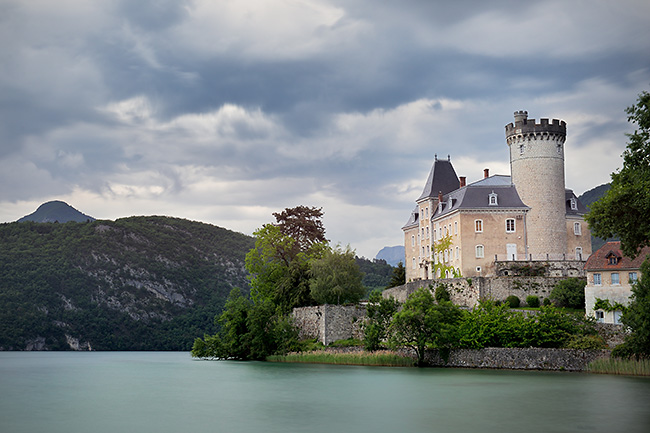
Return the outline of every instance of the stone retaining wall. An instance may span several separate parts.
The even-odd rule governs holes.
[[[456,349],[451,351],[449,359],[446,364],[437,350],[428,350],[425,355],[425,362],[432,367],[498,369],[528,370],[571,371],[577,372],[586,371],[589,363],[600,358],[608,358],[612,352],[608,350],[586,350],[539,348],[486,348],[478,350],[464,349]],[[326,350],[335,353],[359,353],[364,351],[359,347],[348,347],[346,348],[331,348]],[[397,353],[413,358],[415,364],[417,358],[413,349],[404,348],[397,351]]]
[[[362,339],[363,335],[362,323],[364,322],[366,315],[366,309],[364,305],[326,305],[319,306],[296,308],[292,311],[293,320],[300,330],[299,338],[314,338],[326,345],[334,341],[353,338]]]
[[[400,286],[384,290],[382,294],[385,297],[393,297],[403,304],[407,297],[419,288],[432,286],[434,291],[438,285],[444,285],[450,293],[452,302],[457,305],[471,308],[475,306],[480,299],[490,299],[504,301],[509,295],[516,295],[524,305],[527,296],[532,295],[537,296],[542,301],[550,295],[555,285],[567,277],[537,276],[503,276],[501,277],[483,277],[419,280],[410,282]]]
[[[609,357],[611,352],[607,350],[587,350],[565,349],[535,348],[486,348],[478,350],[458,349],[452,351],[446,364],[437,351],[426,351],[425,360],[431,366],[473,368],[538,370],[585,371],[589,363],[596,359]]]

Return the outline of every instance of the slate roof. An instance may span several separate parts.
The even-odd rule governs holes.
[[[572,190],[566,188],[565,192],[566,214],[569,215],[577,215],[582,216],[588,213],[588,209],[575,195]],[[571,209],[571,199],[575,199],[577,205],[577,209]]]
[[[406,224],[401,228],[404,229],[414,226],[418,226],[419,224],[419,208],[417,205],[414,210],[413,210],[409,219]]]
[[[590,256],[586,262],[584,269],[588,271],[630,270],[635,270],[640,269],[642,263],[650,253],[650,247],[644,247],[636,258],[632,259],[624,255],[620,248],[620,241],[608,242]],[[616,259],[616,264],[610,264],[610,256]]]
[[[507,209],[526,210],[531,209],[522,202],[516,190],[515,186],[510,183],[510,176],[495,175],[481,180],[451,192],[443,197],[443,202],[442,211],[438,206],[431,218],[436,218],[457,210],[496,210]],[[497,205],[490,205],[490,194],[496,194],[497,198]]]
[[[427,198],[437,198],[440,191],[445,194],[459,188],[459,179],[451,163],[450,159],[446,160],[440,160],[436,157],[422,193],[420,197],[416,201],[418,202]]]

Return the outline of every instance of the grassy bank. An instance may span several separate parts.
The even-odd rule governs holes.
[[[414,359],[399,355],[393,352],[386,351],[368,352],[344,353],[336,353],[323,351],[292,353],[282,356],[271,356],[267,357],[267,361],[276,362],[311,363],[346,365],[388,366],[392,366],[409,367],[414,365]]]
[[[616,358],[602,358],[591,362],[588,367],[588,371],[593,373],[627,375],[650,376],[650,360],[628,360]]]

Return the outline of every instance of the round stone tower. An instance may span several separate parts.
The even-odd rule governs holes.
[[[564,144],[566,136],[566,123],[555,118],[550,124],[548,119],[540,119],[540,123],[535,123],[535,119],[529,119],[526,111],[514,112],[515,122],[505,126],[506,140],[510,150],[510,160],[512,181],[521,199],[531,209],[526,217],[527,245],[527,253],[536,258],[548,254],[551,259],[560,259],[567,251],[567,240],[565,194],[564,151]]]

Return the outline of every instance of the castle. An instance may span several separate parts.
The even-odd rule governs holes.
[[[584,263],[591,253],[591,235],[584,218],[587,210],[571,190],[565,188],[564,161],[564,148],[566,136],[566,122],[555,119],[541,119],[539,124],[529,118],[527,111],[514,112],[515,121],[505,126],[506,142],[510,151],[511,176],[490,175],[488,169],[484,170],[483,178],[467,185],[466,177],[458,177],[449,157],[445,160],[436,158],[416,206],[404,228],[406,281],[425,280],[439,278],[498,276],[499,263],[511,261],[576,261]]]

